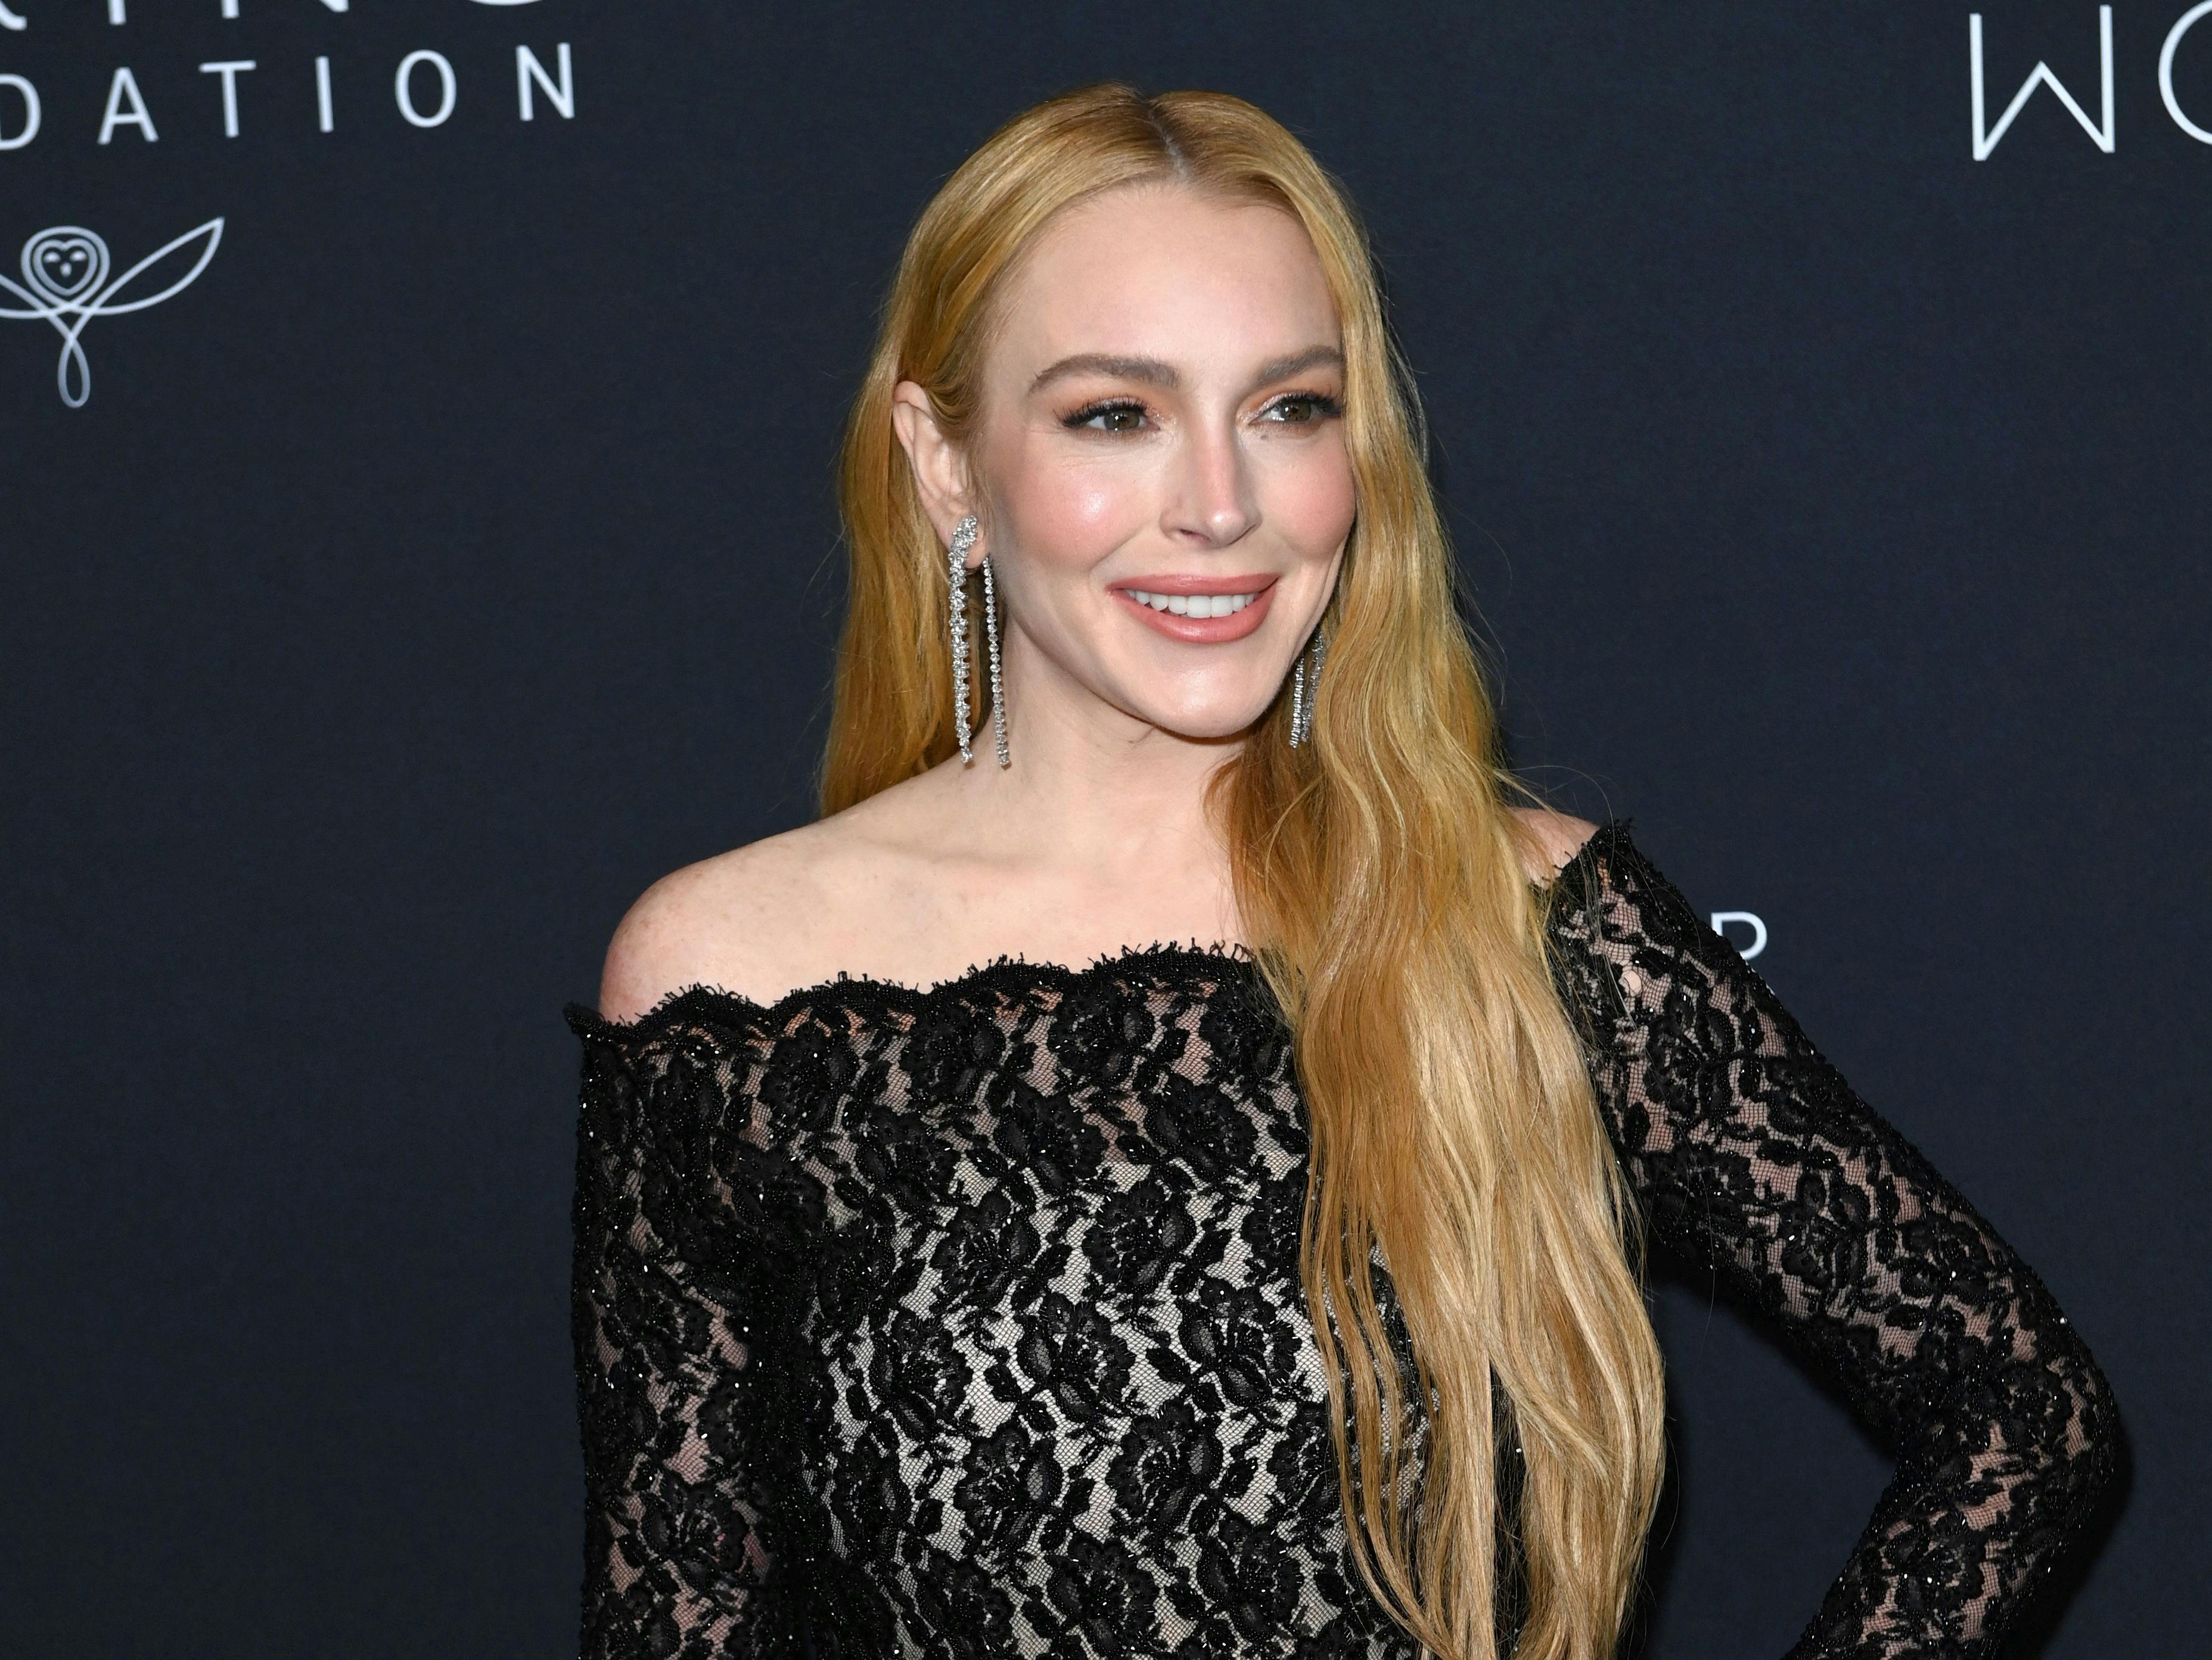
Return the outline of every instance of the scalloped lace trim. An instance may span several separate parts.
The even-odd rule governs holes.
[[[1032,960],[1018,953],[1005,953],[927,986],[845,971],[791,990],[768,1004],[718,985],[698,982],[668,992],[645,1012],[629,1021],[611,1021],[586,1004],[569,1003],[563,1012],[579,1037],[631,1042],[654,1036],[691,1017],[718,1014],[725,1020],[778,1027],[793,1011],[836,995],[848,1007],[915,1009],[939,1000],[981,991],[1069,990],[1093,980],[1112,978],[1140,970],[1176,983],[1250,973],[1257,961],[1251,948],[1239,942],[1200,942],[1127,945],[1081,965]],[[1620,817],[1604,822],[1542,885],[1560,891],[1565,878],[1628,832],[1632,820]]]

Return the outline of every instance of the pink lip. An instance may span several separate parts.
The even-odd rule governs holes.
[[[1225,643],[1247,637],[1260,627],[1270,605],[1276,577],[1271,575],[1209,576],[1163,575],[1128,579],[1110,584],[1109,592],[1140,622],[1170,638],[1189,643]],[[1180,596],[1255,593],[1255,600],[1233,615],[1218,617],[1194,618],[1156,610],[1130,597],[1129,590]]]

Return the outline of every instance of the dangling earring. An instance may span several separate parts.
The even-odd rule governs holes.
[[[959,520],[951,538],[949,552],[950,623],[956,737],[963,764],[972,762],[969,691],[969,651],[971,630],[966,614],[965,562],[978,532],[978,519],[971,514]]]
[[[1006,702],[1002,682],[1000,642],[992,564],[988,552],[981,563],[993,722],[998,764],[1003,769],[1010,765],[1006,718]]]
[[[1326,643],[1317,630],[1306,650],[1301,653],[1293,671],[1291,709],[1289,741],[1291,747],[1298,747],[1310,738],[1314,703],[1320,670],[1326,654]]]

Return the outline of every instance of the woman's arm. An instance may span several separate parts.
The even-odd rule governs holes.
[[[757,1311],[741,1277],[751,1255],[734,1228],[726,1188],[705,1170],[702,1111],[712,1112],[730,1072],[690,1053],[680,1032],[647,1040],[572,1008],[570,1021],[585,1041],[575,1197],[573,1323],[587,1502],[582,1660],[681,1660],[770,1653],[776,1576],[769,1543],[775,1534],[758,1454],[763,1404],[749,1321]]]
[[[1986,1655],[2085,1519],[2112,1474],[2119,1431],[2109,1387],[2086,1347],[2032,1270],[1903,1136],[1859,1099],[1759,978],[1613,825],[1601,830],[1567,868],[1552,929],[1562,981],[1588,1024],[1599,1102],[1654,1240],[1707,1266],[1832,1376],[1898,1453],[1897,1472],[1817,1616],[1791,1653],[1796,1660]]]

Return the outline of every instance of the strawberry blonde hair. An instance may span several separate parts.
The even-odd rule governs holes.
[[[973,430],[995,297],[1008,272],[1055,214],[1104,190],[1162,182],[1279,208],[1305,228],[1334,295],[1347,366],[1344,427],[1356,483],[1356,520],[1322,628],[1330,645],[1308,744],[1290,747],[1285,695],[1209,787],[1256,959],[1291,1029],[1312,1146],[1300,1256],[1302,1284],[1329,1383],[1340,1483],[1352,1561],[1384,1608],[1430,1651],[1449,1660],[1495,1660],[1501,1398],[1523,1463],[1516,1526],[1528,1596],[1518,1660],[1597,1660],[1613,1651],[1635,1583],[1663,1463],[1662,1366],[1640,1288],[1632,1218],[1597,1112],[1577,1031],[1548,972],[1542,891],[1524,878],[1528,835],[1506,803],[1521,787],[1500,765],[1496,715],[1454,603],[1455,564],[1425,467],[1419,405],[1389,332],[1365,235],[1346,197],[1291,133],[1249,104],[1218,93],[1139,94],[1110,84],[1055,97],[1007,123],[958,168],[927,207],[908,238],[842,449],[840,486],[851,577],[822,795],[836,812],[944,760],[955,751],[944,558],[891,423],[894,386],[917,381],[955,440]],[[1408,1457],[1408,1389],[1376,1297],[1378,1260],[1401,1307],[1428,1427],[1418,1469]]]

